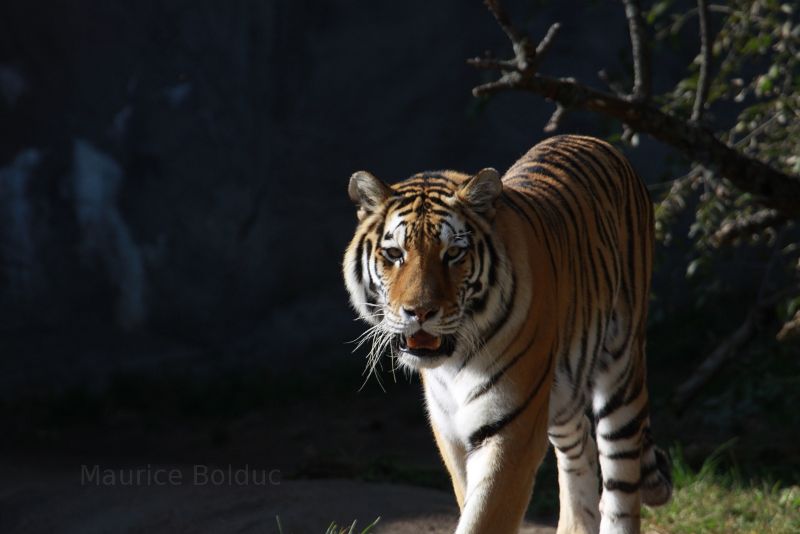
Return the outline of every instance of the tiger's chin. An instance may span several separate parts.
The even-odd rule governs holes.
[[[430,348],[416,347],[403,335],[397,335],[396,340],[396,356],[399,364],[405,367],[413,370],[422,369],[429,369],[437,367],[444,363],[453,353],[456,347],[456,340],[454,335],[445,335],[439,336],[435,344],[436,348]]]

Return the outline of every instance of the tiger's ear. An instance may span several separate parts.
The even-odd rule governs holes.
[[[484,168],[475,175],[467,180],[459,189],[457,195],[459,199],[470,207],[474,211],[492,216],[495,202],[502,192],[502,183],[498,171],[492,168]]]
[[[357,171],[351,177],[349,183],[348,191],[350,199],[359,207],[358,214],[360,220],[367,214],[376,211],[383,203],[388,198],[392,195],[392,191],[390,187],[370,173],[365,171]]]

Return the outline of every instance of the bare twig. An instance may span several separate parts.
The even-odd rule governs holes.
[[[536,57],[539,58],[543,57],[544,55],[549,49],[552,44],[556,35],[560,28],[560,23],[555,23],[550,26],[544,37],[540,42],[536,49]]]
[[[719,140],[711,131],[692,121],[688,121],[661,110],[648,100],[633,100],[593,89],[568,78],[559,79],[540,75],[529,68],[541,62],[541,55],[521,59],[517,53],[515,70],[509,71],[506,62],[496,62],[490,66],[504,71],[498,80],[472,88],[474,96],[486,96],[505,91],[523,91],[537,94],[568,109],[581,109],[598,113],[619,120],[633,130],[647,134],[680,150],[692,159],[714,167],[738,188],[753,195],[767,207],[776,209],[788,217],[800,216],[800,177],[786,174],[757,159],[749,157]],[[510,24],[508,17],[500,8],[500,0],[492,0],[486,2],[511,40],[516,52],[524,47],[530,52],[531,47],[520,44],[526,38]],[[544,50],[551,44],[558,26],[554,24],[538,48]],[[485,67],[492,61],[484,58],[469,62]],[[643,91],[648,86],[643,75],[640,80]],[[647,71],[645,63],[641,63],[640,73]]]
[[[626,93],[620,83],[611,80],[606,70],[602,69],[598,72],[598,76],[615,95],[619,97],[624,97]]]
[[[525,72],[529,70],[530,66],[529,62],[535,58],[536,54],[536,50],[533,46],[528,36],[513,26],[509,17],[499,0],[483,0],[512,44],[515,55],[515,61],[520,72]]]
[[[638,146],[638,137],[636,134],[635,130],[630,127],[626,124],[623,124],[623,131],[621,137],[622,142],[629,146]]]
[[[651,80],[649,46],[639,0],[622,0],[625,8],[625,12],[628,23],[633,55],[634,73],[634,85],[631,97],[637,101],[649,100],[651,93]]]
[[[698,8],[699,30],[701,44],[700,49],[700,67],[695,98],[691,120],[698,122],[701,120],[706,100],[708,96],[710,82],[709,71],[711,60],[711,49],[709,41],[709,33],[708,6],[706,0],[697,0]]]
[[[784,324],[779,332],[776,337],[780,341],[785,341],[791,338],[800,336],[800,309],[795,314],[793,318]]]
[[[507,71],[518,70],[517,62],[514,60],[500,60],[492,57],[487,54],[486,56],[473,58],[467,60],[467,63],[476,68],[491,70],[500,70]]]
[[[504,74],[501,80],[508,82],[531,77],[536,72],[560,27],[560,23],[554,23],[535,49],[531,46],[531,40],[512,27],[505,28],[507,35],[515,35],[514,39],[521,39],[517,41],[512,40],[512,46],[516,54],[513,59],[503,60],[496,59],[489,56],[468,59],[467,63],[479,69],[502,70]],[[473,89],[473,94],[477,96],[482,86]],[[493,82],[484,85],[493,86]],[[500,17],[505,20],[505,15]],[[499,4],[495,0],[494,5]],[[494,15],[499,21],[498,15]],[[493,13],[495,11],[490,7]]]
[[[746,217],[726,222],[716,231],[712,237],[712,241],[715,246],[723,246],[731,243],[738,239],[749,237],[769,228],[774,228],[782,225],[789,220],[780,213],[772,209],[764,209]]]
[[[493,15],[501,28],[506,34],[509,39],[512,43],[519,43],[528,40],[526,35],[513,26],[509,17],[499,0],[484,0],[484,3]]]
[[[546,125],[543,130],[546,132],[552,132],[557,130],[560,126],[560,122],[565,114],[566,110],[563,106],[557,105],[556,109]]]

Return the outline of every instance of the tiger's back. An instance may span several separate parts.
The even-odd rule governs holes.
[[[646,187],[625,158],[610,145],[596,138],[570,135],[550,138],[534,147],[511,167],[503,177],[504,191],[501,201],[509,207],[511,217],[524,221],[534,242],[528,252],[541,255],[530,261],[540,261],[542,251],[551,265],[553,282],[558,288],[560,328],[564,338],[561,349],[567,352],[570,340],[592,330],[598,341],[593,344],[591,339],[586,340],[588,359],[575,362],[569,358],[559,359],[559,367],[576,386],[586,387],[595,370],[604,373],[625,349],[644,336],[652,266],[653,236],[653,209]]]
[[[561,342],[550,407],[550,434],[560,462],[573,469],[576,437],[588,431],[589,423],[581,415],[588,403],[596,420],[600,460],[604,476],[604,495],[613,501],[608,507],[629,509],[631,505],[610,496],[619,492],[623,501],[640,488],[643,502],[654,506],[668,501],[672,490],[667,456],[655,447],[650,436],[646,382],[645,335],[648,296],[651,281],[654,223],[652,204],[647,189],[628,162],[615,148],[595,138],[578,136],[558,136],[539,144],[515,163],[503,177],[506,204],[536,232],[529,219],[538,219],[538,225],[545,229],[542,239],[553,260],[553,271],[562,281],[559,288]],[[635,455],[630,438],[642,440],[642,463],[639,469],[619,461]]]

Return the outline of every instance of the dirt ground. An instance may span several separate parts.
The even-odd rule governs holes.
[[[388,392],[371,391],[320,392],[317,398],[271,405],[235,416],[178,416],[149,411],[99,410],[86,401],[64,410],[67,416],[49,406],[47,414],[5,413],[9,438],[0,443],[0,531],[4,534],[139,532],[322,534],[332,522],[349,526],[355,519],[362,528],[381,518],[374,532],[421,534],[453,532],[459,515],[446,472],[433,443],[417,384],[387,385]],[[548,525],[528,521],[523,532],[533,534],[554,532]],[[76,417],[75,412],[100,412],[93,417]]]
[[[333,520],[342,526],[356,520],[358,526],[364,527],[381,517],[373,532],[412,534],[453,532],[457,519],[457,510],[450,495],[441,491],[403,485],[342,480],[285,480],[253,477],[250,484],[211,483],[189,466],[172,472],[176,484],[125,486],[97,484],[78,470],[54,472],[23,465],[5,466],[0,469],[0,532],[26,534],[53,532],[82,534],[131,532],[164,533],[252,533],[321,534]],[[526,534],[542,534],[554,532],[552,528],[527,523],[522,531]],[[173,465],[150,466],[151,481],[158,477],[157,472],[179,469]],[[112,482],[107,474],[105,482]]]

